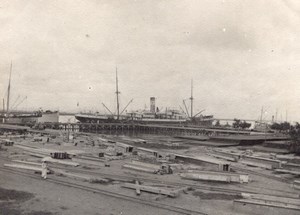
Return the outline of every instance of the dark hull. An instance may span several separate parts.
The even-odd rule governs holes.
[[[212,124],[213,120],[197,121],[193,122],[183,119],[145,119],[147,118],[139,119],[129,119],[131,118],[116,120],[118,119],[110,118],[104,118],[104,116],[100,116],[86,115],[88,116],[80,115],[75,115],[75,118],[81,123],[130,123],[149,124],[159,124],[178,125],[202,125],[209,126]]]

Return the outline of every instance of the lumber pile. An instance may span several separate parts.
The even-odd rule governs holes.
[[[74,162],[70,161],[62,160],[58,159],[54,159],[51,157],[46,157],[42,159],[42,161],[46,161],[47,162],[61,164],[63,165],[76,166],[74,167],[79,166],[79,163]]]
[[[180,193],[181,189],[180,190],[176,190],[164,189],[160,187],[156,187],[152,186],[141,185],[137,183],[134,184],[130,183],[123,183],[125,184],[121,185],[122,187],[130,189],[136,190],[136,193],[143,191],[145,192],[152,193],[156,194],[163,195],[174,198],[178,196],[179,196],[179,191]]]
[[[158,171],[155,169],[151,168],[147,168],[142,166],[131,164],[125,164],[121,167],[123,168],[131,170],[145,172],[154,174]]]
[[[207,153],[211,156],[222,159],[230,161],[236,162],[240,159],[241,155],[236,153],[227,152],[223,151],[215,150],[210,153]]]
[[[251,166],[259,167],[267,169],[272,169],[281,168],[281,162],[280,160],[265,158],[253,156],[243,156],[243,159],[239,161],[243,164],[245,164]]]
[[[32,162],[28,161],[16,160],[11,160],[14,162],[26,164],[38,166],[41,166],[41,163]]]
[[[293,198],[285,197],[279,196],[281,197],[276,196],[268,195],[263,194],[241,193],[242,197],[248,199],[254,199],[268,201],[278,202],[287,204],[296,205],[300,206],[300,199],[298,198]]]
[[[269,215],[280,215],[284,214],[295,215],[299,215],[300,213],[300,206],[292,204],[282,203],[284,202],[278,202],[270,200],[252,199],[241,199],[237,200],[234,200],[233,205],[234,210],[237,212],[260,215],[260,214]]]
[[[290,174],[299,176],[300,175],[300,171],[291,170],[283,169],[275,169],[274,171],[278,173]]]
[[[293,186],[295,189],[299,189],[300,191],[300,180],[294,180],[293,185]]]
[[[231,182],[244,183],[248,183],[249,181],[249,176],[246,174],[238,174],[226,172],[208,171],[187,171],[189,172],[180,174],[180,177],[184,179],[193,180],[199,180],[212,181],[225,182],[229,183]]]
[[[88,165],[99,166],[103,167],[104,165],[103,163],[104,161],[99,162],[99,161],[87,159],[79,158],[72,158],[72,161],[76,162],[76,163]]]
[[[19,164],[4,164],[5,167],[16,168],[28,170],[31,170],[35,172],[40,172],[41,174],[42,170],[42,167],[35,166],[31,165]]]
[[[147,173],[151,173],[155,174],[156,173],[160,170],[160,166],[158,165],[153,164],[149,163],[139,162],[141,161],[132,160],[131,162],[123,165],[122,168],[138,171],[147,172]]]
[[[110,181],[107,179],[86,175],[80,174],[69,172],[63,170],[57,169],[53,169],[54,173],[55,174],[76,179],[81,179],[79,180],[87,181],[93,183],[107,183]]]

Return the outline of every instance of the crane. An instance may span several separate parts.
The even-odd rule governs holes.
[[[20,95],[18,95],[18,96],[14,102],[13,103],[11,107],[14,107],[17,102],[20,98]]]
[[[131,103],[132,103],[133,99],[132,98],[121,112],[120,115],[122,115],[122,114]]]
[[[102,104],[105,108],[105,109],[109,111],[112,116],[114,116],[114,115],[107,106],[103,103]]]
[[[195,117],[204,111],[206,110],[204,109],[200,111],[195,115],[192,117]]]
[[[189,113],[186,105],[185,100],[183,100],[183,103],[186,110],[187,115],[189,118]]]
[[[25,96],[17,105],[16,104],[14,108],[17,109],[18,106],[24,102],[27,98],[27,96]]]

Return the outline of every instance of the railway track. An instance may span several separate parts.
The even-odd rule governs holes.
[[[181,214],[192,215],[205,215],[206,213],[198,211],[188,209],[180,207],[161,203],[147,200],[147,201],[142,199],[122,194],[109,191],[98,188],[82,185],[68,181],[67,182],[62,180],[52,178],[48,178],[47,181],[48,182],[64,186],[78,189],[90,192],[108,196],[114,198],[145,205],[177,213]],[[32,178],[37,180],[41,180],[39,176],[33,175],[29,173],[23,172],[25,171],[14,170],[4,167],[0,167],[0,171],[23,176]]]

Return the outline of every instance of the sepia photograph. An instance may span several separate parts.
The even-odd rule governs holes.
[[[242,215],[300,215],[300,1],[296,0],[25,0],[0,0],[0,215]]]

